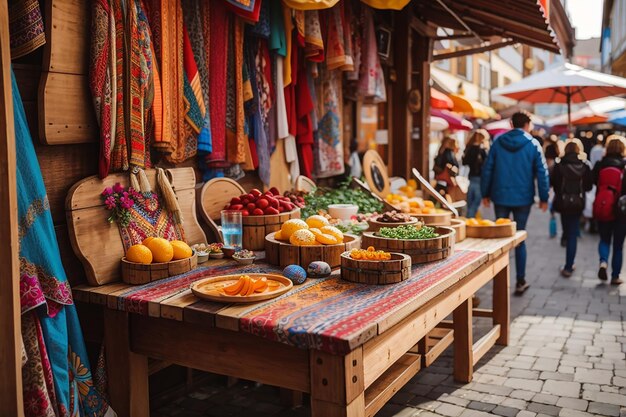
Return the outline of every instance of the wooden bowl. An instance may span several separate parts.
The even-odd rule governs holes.
[[[379,231],[383,227],[394,227],[406,225],[412,225],[417,223],[418,219],[415,217],[411,217],[411,220],[407,222],[396,222],[392,223],[386,222],[381,222],[374,220],[368,220],[369,227],[367,231],[375,232]]]
[[[143,264],[127,261],[125,257],[121,259],[121,273],[123,282],[134,285],[143,284],[181,274],[196,268],[198,261],[198,255],[194,250],[192,256],[188,258],[162,263]]]
[[[265,237],[270,233],[280,230],[283,223],[291,219],[297,219],[301,218],[300,209],[297,208],[292,211],[275,215],[251,216],[242,216],[242,248],[254,251],[260,251],[265,250]]]
[[[251,273],[246,274],[253,278],[265,277],[269,280],[278,281],[281,285],[278,289],[262,293],[258,293],[247,296],[242,296],[238,295],[232,296],[220,293],[217,289],[236,282],[242,274],[227,275],[212,277],[201,280],[196,282],[191,285],[191,290],[194,295],[202,299],[213,301],[228,303],[246,303],[262,301],[277,297],[287,292],[293,287],[293,283],[287,278],[281,275],[273,274]]]
[[[328,263],[331,268],[336,268],[341,266],[341,254],[354,248],[359,248],[361,241],[359,237],[348,234],[344,234],[344,242],[340,244],[330,245],[297,246],[274,239],[274,233],[269,233],[265,239],[266,243],[265,247],[266,259],[269,264],[276,265],[283,267],[293,264],[297,264],[301,266],[306,270],[309,264],[314,261],[322,261]]]
[[[391,260],[358,260],[350,258],[350,252],[344,252],[341,256],[341,278],[347,281],[366,284],[379,285],[397,283],[410,278],[411,274],[411,257],[405,254],[397,253],[391,253]]]
[[[516,222],[512,222],[508,224],[497,225],[491,226],[474,226],[466,225],[466,233],[467,237],[488,239],[493,238],[502,238],[511,237],[515,235],[516,231]]]
[[[410,214],[415,217],[419,220],[423,220],[425,225],[441,225],[446,226],[450,225],[452,217],[452,212],[448,211],[436,213],[428,214]]]
[[[450,227],[456,231],[455,243],[459,243],[466,239],[466,225],[465,221],[461,219],[455,219],[454,217],[449,225],[430,225],[433,226],[443,226]]]
[[[367,247],[372,246],[378,250],[395,253],[402,253],[410,256],[413,264],[420,264],[444,259],[451,255],[454,247],[456,231],[449,227],[437,226],[434,231],[440,235],[436,238],[424,239],[405,240],[382,237],[373,232],[364,232],[362,238],[362,247]]]

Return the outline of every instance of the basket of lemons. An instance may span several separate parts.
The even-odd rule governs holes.
[[[504,238],[513,236],[516,232],[516,223],[508,218],[499,218],[495,221],[484,219],[470,218],[466,220],[466,236],[473,238],[482,238],[486,239],[493,238]]]

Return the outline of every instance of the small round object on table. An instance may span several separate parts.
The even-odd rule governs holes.
[[[285,267],[283,271],[283,275],[291,280],[294,284],[298,285],[304,283],[307,277],[306,271],[302,267],[298,265],[293,264]]]
[[[325,262],[321,261],[315,261],[310,263],[307,269],[307,275],[312,278],[324,278],[330,276],[331,272],[331,268],[329,264]]]

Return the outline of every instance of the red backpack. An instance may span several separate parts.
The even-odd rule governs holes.
[[[616,216],[616,210],[617,202],[621,192],[622,176],[622,170],[616,167],[607,167],[600,170],[596,195],[593,205],[593,217],[597,220],[603,222],[607,222],[615,220]]]

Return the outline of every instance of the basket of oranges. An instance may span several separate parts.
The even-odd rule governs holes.
[[[180,240],[176,240],[168,241],[167,239],[156,237],[147,237],[141,244],[137,244],[130,247],[121,261],[121,273],[123,282],[134,285],[147,283],[187,272],[193,269],[197,266],[197,254],[187,243]]]
[[[266,235],[265,242],[266,259],[269,264],[284,266],[296,264],[306,268],[312,261],[322,261],[328,263],[333,268],[339,267],[341,263],[341,253],[360,246],[360,241],[358,237],[343,233],[329,223],[328,219],[320,215],[313,215],[305,220],[297,219],[291,219],[282,224],[280,230]]]
[[[376,250],[372,245],[366,249],[354,249],[344,252],[341,256],[341,275],[342,279],[352,282],[377,285],[397,283],[410,278],[411,274],[411,257],[405,254],[388,252],[381,250]]]
[[[499,218],[495,221],[484,219],[470,218],[466,220],[466,236],[473,238],[481,238],[485,239],[494,238],[502,238],[515,236],[516,230],[516,223],[508,218]]]

